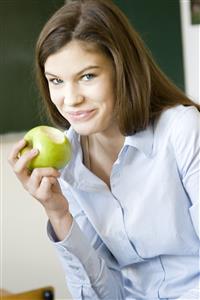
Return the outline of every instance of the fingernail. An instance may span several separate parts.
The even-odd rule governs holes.
[[[38,154],[39,150],[35,148],[34,147],[31,151],[32,154]]]
[[[26,141],[23,139],[22,138],[20,142],[22,145],[26,144]]]

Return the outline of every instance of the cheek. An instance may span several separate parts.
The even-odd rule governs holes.
[[[61,105],[62,101],[62,96],[60,92],[55,90],[51,90],[50,88],[49,92],[50,90],[50,97],[52,102],[57,106]]]
[[[100,105],[103,105],[110,109],[114,106],[114,89],[112,84],[110,78],[106,78],[99,83],[95,85],[88,91],[87,96],[92,99],[94,99],[94,101]]]
[[[103,96],[104,102],[106,107],[109,112],[113,112],[115,104],[115,100],[114,96],[113,89],[109,88],[106,91],[105,89],[104,98]]]

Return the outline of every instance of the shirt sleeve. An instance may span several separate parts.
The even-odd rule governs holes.
[[[89,232],[87,238],[83,232],[75,220],[74,220],[70,231],[64,240],[57,242],[57,238],[49,221],[47,227],[48,234],[56,249],[65,273],[68,288],[74,300],[75,299],[86,299],[90,300],[105,299],[109,300],[112,299],[125,299],[124,294],[122,275],[115,261],[111,255],[108,263],[108,254],[106,254],[105,246],[100,243],[97,234],[93,235]],[[87,219],[83,222],[87,225],[87,231],[89,231]],[[93,240],[89,241],[88,237],[91,239],[91,235]],[[99,254],[101,251],[102,255]],[[105,259],[102,257],[105,256]]]
[[[180,116],[177,117],[175,123],[173,124],[172,137],[172,144],[174,145],[177,162],[179,170],[181,175],[181,179],[184,187],[191,201],[191,205],[189,211],[194,228],[198,237],[200,238],[200,220],[199,216],[200,208],[199,201],[200,203],[200,114],[195,107],[190,107],[185,109]]]

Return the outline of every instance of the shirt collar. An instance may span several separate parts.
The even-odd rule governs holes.
[[[127,136],[126,136],[124,144],[124,146],[128,145],[138,149],[139,151],[143,152],[146,156],[150,156],[152,152],[153,148],[153,143],[154,137],[153,126],[151,125],[150,124],[147,128],[134,134],[135,135]],[[77,146],[79,145],[80,147],[80,135],[77,134],[71,126],[66,133],[66,134],[70,141]],[[72,150],[74,151],[76,149],[77,151],[77,148],[76,148]]]
[[[123,145],[128,145],[138,149],[139,151],[143,152],[146,156],[150,156],[152,152],[153,148],[153,142],[154,136],[153,129],[152,125],[150,125],[145,129],[143,130],[138,132],[131,136],[127,136],[125,139],[125,144]]]
[[[71,143],[72,147],[72,159],[65,168],[63,168],[61,177],[67,181],[69,185],[71,185],[76,188],[85,190],[90,189],[97,190],[102,189],[102,182],[96,179],[96,177],[83,165],[82,158],[82,151],[80,145],[80,135],[76,133],[72,127],[65,133],[66,134]],[[125,139],[125,143],[121,152],[125,149],[126,146],[130,146],[135,148],[142,152],[147,156],[151,155],[153,147],[153,129],[151,125],[144,130],[137,133],[131,136],[127,136]]]

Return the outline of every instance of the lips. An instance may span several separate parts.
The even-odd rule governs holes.
[[[77,111],[67,112],[68,118],[69,116],[69,121],[72,120],[72,121],[87,120],[91,117],[92,117],[95,111],[94,109],[90,110],[85,110]]]

